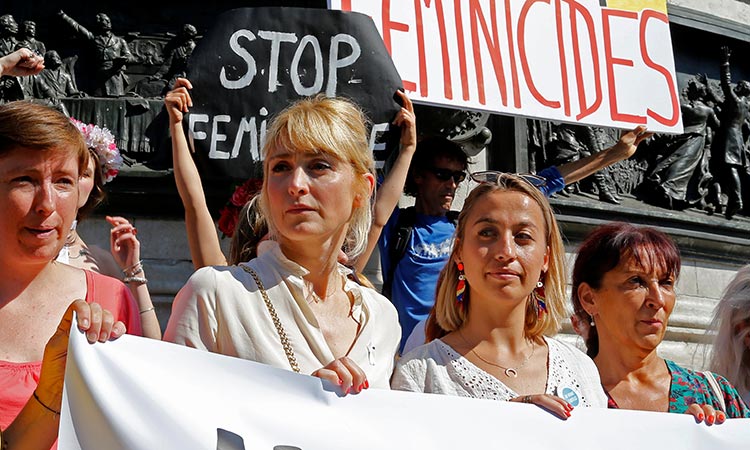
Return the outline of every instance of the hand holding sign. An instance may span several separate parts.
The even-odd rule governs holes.
[[[169,115],[170,121],[170,125],[181,122],[183,119],[183,113],[188,113],[188,108],[193,106],[188,90],[192,89],[192,85],[189,80],[182,78],[178,78],[176,81],[173,89],[167,93],[164,100],[166,109]]]

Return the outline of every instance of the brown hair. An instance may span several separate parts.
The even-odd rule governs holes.
[[[458,281],[458,270],[455,263],[455,259],[463,238],[469,215],[474,208],[482,207],[482,198],[496,192],[519,192],[531,198],[541,209],[544,219],[546,245],[549,249],[549,266],[547,272],[542,275],[546,296],[547,313],[540,316],[536,309],[535,301],[530,294],[525,316],[525,333],[528,338],[533,339],[557,333],[565,313],[565,270],[564,249],[559,229],[551,207],[541,191],[516,175],[504,174],[498,178],[498,183],[483,183],[478,186],[468,195],[458,219],[454,244],[450,259],[439,276],[436,292],[436,301],[426,327],[427,341],[440,337],[461,327],[467,319],[471,304],[471,287],[467,282],[462,307],[456,302],[456,288]]]
[[[587,283],[592,289],[599,289],[604,275],[615,268],[624,260],[633,259],[635,263],[646,270],[657,271],[674,277],[675,281],[679,277],[681,262],[679,250],[673,240],[663,232],[651,227],[639,227],[626,223],[616,222],[599,226],[590,233],[580,246],[573,269],[572,282],[572,301],[575,315],[587,323],[591,322],[591,316],[585,311],[578,296],[578,290],[582,283]],[[593,358],[598,354],[599,344],[597,328],[593,325],[586,340],[587,354]]]
[[[78,162],[79,174],[82,173],[88,163],[89,153],[81,133],[67,117],[55,109],[39,104],[23,101],[15,101],[0,106],[0,157],[15,149],[22,148],[37,150],[70,153]]]
[[[106,193],[103,187],[104,183],[99,158],[95,151],[89,149],[89,156],[94,162],[94,168],[92,176],[94,183],[93,188],[85,204],[79,208],[76,219],[80,221],[86,217],[98,206],[106,199]]]

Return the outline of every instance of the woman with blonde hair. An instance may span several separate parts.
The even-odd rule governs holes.
[[[315,97],[298,101],[277,115],[267,132],[263,150],[264,181],[259,201],[262,213],[268,224],[271,239],[260,243],[258,256],[248,262],[229,267],[208,267],[198,270],[177,295],[165,336],[166,340],[210,351],[252,360],[326,379],[341,387],[343,392],[358,392],[368,387],[387,387],[400,335],[395,309],[383,296],[348,279],[349,270],[336,261],[341,248],[351,259],[363,251],[371,216],[371,194],[374,187],[374,160],[368,146],[366,121],[357,105],[339,98]],[[181,111],[187,111],[190,100],[186,90],[181,95],[172,95],[172,103]]]
[[[481,184],[470,193],[459,216],[451,258],[439,277],[435,305],[426,331],[429,343],[410,352],[399,361],[392,382],[394,389],[534,403],[563,418],[568,418],[574,406],[607,406],[594,363],[574,347],[549,337],[558,331],[565,312],[565,282],[564,249],[556,220],[549,204],[537,186],[543,180],[532,176],[519,176],[495,172],[482,172],[471,176]]]
[[[712,353],[710,367],[712,371],[724,375],[727,379],[737,390],[746,404],[750,404],[750,264],[740,268],[725,290],[720,300],[716,306],[711,328],[716,332]]]

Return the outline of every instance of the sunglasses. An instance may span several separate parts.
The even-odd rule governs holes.
[[[439,180],[444,182],[449,180],[452,178],[455,184],[459,184],[466,179],[466,171],[454,171],[450,169],[442,168],[432,167],[427,169]]]
[[[482,183],[499,184],[503,179],[507,179],[507,177],[512,176],[519,178],[524,181],[537,188],[540,188],[546,185],[546,179],[537,175],[525,173],[509,173],[497,171],[483,171],[479,172],[475,172],[470,174],[471,179],[476,182],[481,184]]]

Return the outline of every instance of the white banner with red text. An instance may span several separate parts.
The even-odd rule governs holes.
[[[611,0],[608,7],[601,7],[598,0],[329,0],[330,9],[361,12],[372,17],[412,99],[418,102],[444,106],[627,129],[643,123],[652,131],[678,133],[683,132],[669,25],[665,0]]]
[[[708,427],[685,415],[585,408],[577,408],[566,422],[533,405],[371,389],[344,397],[318,379],[247,361],[129,335],[111,343],[90,345],[80,332],[71,335],[58,449],[158,450],[179,449],[241,450],[430,449],[553,449],[561,450],[612,449],[746,449],[750,438],[750,419],[733,419],[719,426]]]

